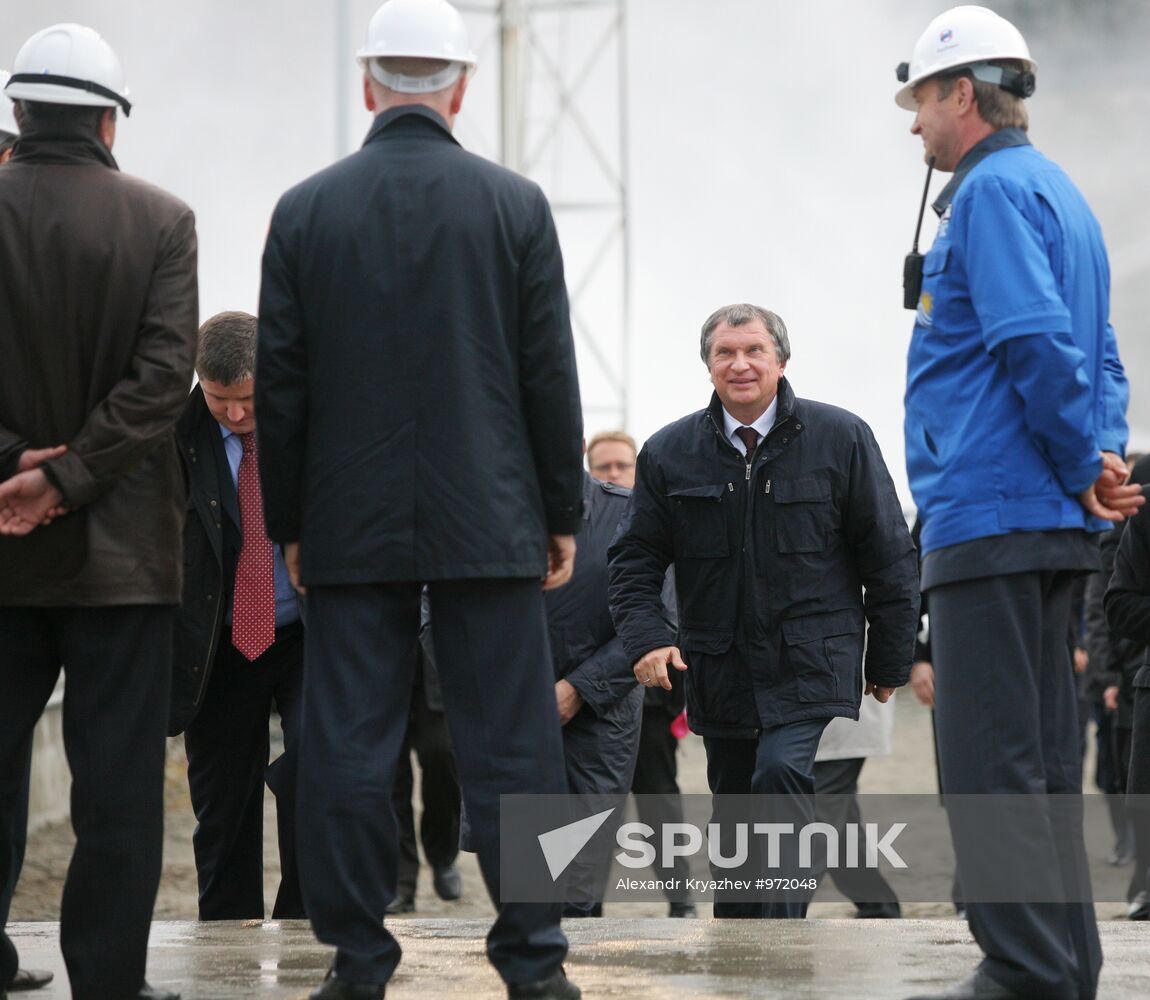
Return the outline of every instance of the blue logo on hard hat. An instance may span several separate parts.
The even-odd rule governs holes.
[[[940,34],[940,42],[945,43],[949,41],[953,38],[953,33],[951,29],[944,29]]]

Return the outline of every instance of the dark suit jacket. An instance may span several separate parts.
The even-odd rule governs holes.
[[[232,590],[241,539],[237,492],[229,471],[219,425],[207,408],[200,385],[194,387],[177,426],[177,439],[188,485],[187,512],[183,538],[184,582],[182,603],[175,623],[172,690],[169,735],[177,735],[187,727],[202,703]]]
[[[0,451],[0,480],[11,476],[24,449],[67,444],[67,453],[46,463],[46,472],[77,511],[22,538],[0,538],[0,606],[91,606],[177,603],[180,593],[179,531],[185,505],[173,430],[192,380],[198,313],[194,218],[188,206],[157,188],[121,173],[109,151],[92,136],[45,136],[26,131],[0,174]]]
[[[322,585],[450,579],[541,576],[546,570],[546,535],[578,530],[581,492],[581,411],[560,251],[549,207],[538,186],[459,147],[438,115],[422,106],[403,106],[378,116],[362,149],[285,193],[274,212],[263,260],[256,404],[265,513],[271,538],[282,543],[300,540],[303,582]]]

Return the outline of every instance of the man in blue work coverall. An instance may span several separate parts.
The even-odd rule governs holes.
[[[1066,640],[1073,577],[1098,568],[1097,532],[1136,510],[1135,490],[1124,486],[1127,385],[1108,318],[1109,268],[1100,228],[1083,198],[1063,172],[1029,145],[1025,99],[1034,89],[1034,64],[1016,27],[985,8],[966,6],[942,14],[929,25],[900,72],[899,105],[917,113],[911,132],[922,137],[926,158],[954,175],[934,204],[941,225],[926,259],[908,363],[905,436],[910,484],[922,524],[922,585],[929,598],[937,702],[936,719],[942,782],[949,796],[989,793],[1080,793],[1074,680]],[[1057,1000],[1094,997],[1102,960],[1078,813],[1062,823],[1035,809],[1039,822],[1016,828],[959,822],[950,810],[960,877],[977,870],[989,850],[1004,847],[1049,873],[1061,891],[1061,902],[968,903],[969,926],[986,957],[972,976],[936,997],[956,998],[1042,997]]]

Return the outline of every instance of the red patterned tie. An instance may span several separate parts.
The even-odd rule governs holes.
[[[235,577],[232,634],[233,645],[250,661],[257,659],[275,641],[275,597],[273,544],[266,534],[259,481],[255,433],[241,434],[242,454],[238,475],[238,495],[241,518],[242,544]]]

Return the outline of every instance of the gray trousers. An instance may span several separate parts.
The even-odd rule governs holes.
[[[930,588],[929,600],[936,695],[936,725],[942,782],[947,795],[1081,793],[1082,776],[1077,734],[1075,683],[1066,642],[1073,572],[1041,571],[971,580]],[[1095,996],[1102,959],[1079,816],[1077,830],[1049,823],[1045,829],[1032,829],[1012,847],[1061,879],[1067,903],[983,903],[966,900],[971,931],[986,956],[982,969],[996,982],[1022,996],[1040,996],[1049,1000],[1088,1000]],[[1002,839],[1012,833],[983,824],[959,822],[950,815],[960,879],[990,853],[1002,849]]]

